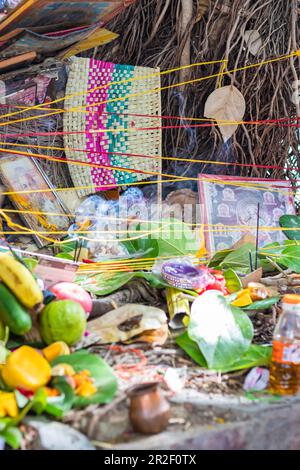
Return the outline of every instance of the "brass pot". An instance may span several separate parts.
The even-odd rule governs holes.
[[[164,396],[158,382],[151,382],[138,385],[133,387],[127,392],[130,399],[130,409],[129,413],[131,422],[134,429],[140,433],[149,434],[155,434],[160,432],[167,427],[170,416],[170,407],[169,403]]]

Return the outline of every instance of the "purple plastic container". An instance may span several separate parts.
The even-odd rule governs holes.
[[[203,270],[195,268],[195,267],[187,263],[182,263],[174,261],[163,263],[162,267],[161,274],[164,280],[168,282],[172,286],[177,288],[186,289],[198,289],[204,287],[209,284],[213,281],[213,277],[207,272]]]

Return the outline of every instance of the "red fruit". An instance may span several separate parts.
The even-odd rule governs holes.
[[[72,300],[80,304],[83,308],[88,315],[92,310],[92,300],[88,292],[87,292],[80,286],[76,284],[72,283],[64,282],[60,282],[50,288],[50,291],[56,296],[58,300]]]

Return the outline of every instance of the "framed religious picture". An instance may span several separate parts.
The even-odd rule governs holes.
[[[37,162],[32,158],[24,156],[15,156],[4,154],[0,160],[0,178],[6,191],[14,193],[8,196],[16,208],[21,211],[19,215],[24,221],[26,226],[33,232],[32,234],[38,246],[42,247],[50,243],[43,236],[49,237],[53,239],[59,239],[63,237],[71,222],[62,203],[50,182]],[[50,233],[52,232],[62,232],[60,233]]]
[[[200,222],[206,226],[204,233],[206,248],[209,252],[213,253],[220,250],[229,248],[238,241],[245,233],[250,232],[255,236],[258,223],[258,207],[259,209],[259,233],[258,242],[260,247],[273,242],[282,242],[286,238],[279,229],[279,217],[285,214],[295,214],[295,209],[291,184],[288,180],[278,180],[234,177],[200,174],[198,183],[200,206]]]

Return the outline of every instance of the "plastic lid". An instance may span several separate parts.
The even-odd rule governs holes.
[[[292,294],[288,294],[283,297],[282,302],[288,304],[300,304],[300,295]]]

